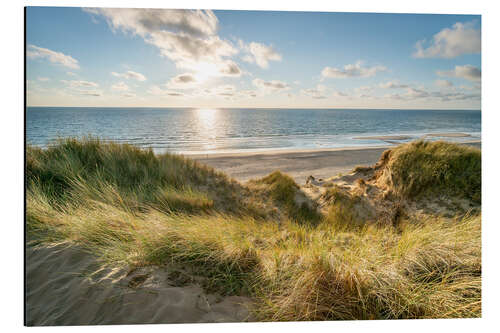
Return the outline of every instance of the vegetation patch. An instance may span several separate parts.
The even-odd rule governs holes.
[[[283,174],[279,171],[276,171],[261,179],[250,182],[256,185],[261,185],[260,188],[264,190],[266,194],[270,196],[274,203],[284,211],[287,218],[291,219],[299,223],[303,223],[316,224],[320,221],[321,217],[317,210],[317,204],[309,200],[302,192],[300,188],[290,176]]]
[[[379,163],[379,176],[386,185],[397,194],[409,198],[415,198],[427,195],[444,195],[465,198],[476,204],[481,204],[481,150],[474,148],[441,141],[433,142],[421,140],[399,146],[385,153]]]
[[[205,213],[218,212],[265,217],[267,213],[245,188],[222,173],[179,155],[171,154],[156,155],[150,150],[143,150],[130,145],[105,142],[95,138],[87,138],[82,140],[72,139],[59,140],[55,146],[45,149],[28,146],[26,152],[27,168],[26,173],[28,188],[41,193],[53,205],[80,204],[82,200],[92,200],[111,204],[136,211],[144,211],[151,207],[163,211],[191,213]]]
[[[326,190],[322,195],[321,200],[327,205],[328,209],[327,214],[324,220],[325,223],[334,224],[339,227],[348,228],[358,228],[372,221],[374,217],[373,209],[369,205],[369,203],[360,196],[352,194],[336,185],[333,185]]]

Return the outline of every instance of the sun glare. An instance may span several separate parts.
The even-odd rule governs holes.
[[[213,127],[210,125],[212,125],[215,119],[218,110],[216,109],[203,108],[197,110],[197,116],[199,121],[203,123],[206,127]]]
[[[206,150],[215,149],[215,140],[217,136],[217,127],[218,109],[203,108],[194,110],[194,114],[197,126],[197,133],[198,137],[202,140],[203,144],[203,149]]]
[[[215,126],[215,122],[217,117],[218,109],[202,108],[196,110],[196,117],[201,126],[202,127],[208,130],[213,130]]]
[[[219,73],[219,70],[216,64],[212,63],[202,62],[200,62],[195,65],[193,69],[194,69],[196,73],[194,75],[198,82],[203,82],[207,80],[212,77],[216,77]]]

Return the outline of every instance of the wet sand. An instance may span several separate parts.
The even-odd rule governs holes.
[[[387,149],[391,149],[391,146],[377,146],[379,147],[330,149],[308,150],[255,152],[249,153],[232,153],[201,155],[190,155],[189,157],[224,172],[239,181],[244,182],[254,178],[260,178],[276,170],[286,173],[295,179],[298,184],[304,184],[307,177],[311,175],[317,178],[328,178],[342,173],[343,174],[351,171],[354,167],[371,165],[377,162],[382,152]],[[480,148],[482,143],[479,141],[465,143],[466,144]]]
[[[401,135],[397,135],[395,136],[375,136],[359,137],[355,137],[352,139],[359,140],[383,140],[381,141],[390,140],[408,140],[412,138],[413,137]]]
[[[411,136],[405,135],[389,135],[385,136],[373,136],[359,137],[355,137],[352,139],[359,140],[379,140],[383,141],[392,140],[407,140],[414,139],[416,138]],[[455,138],[459,138],[468,137],[472,136],[470,134],[462,133],[433,133],[429,134],[422,135],[421,138],[432,137]]]

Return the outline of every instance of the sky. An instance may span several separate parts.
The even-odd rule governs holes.
[[[187,107],[208,108],[334,108],[481,109],[481,17],[476,15],[385,14],[363,13],[245,11],[40,7],[28,7],[26,14],[26,50],[27,106]]]

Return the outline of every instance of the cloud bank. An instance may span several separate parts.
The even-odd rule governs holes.
[[[218,20],[211,10],[132,9],[112,8],[94,8],[85,10],[91,14],[104,17],[114,32],[119,31],[142,37],[144,41],[158,48],[161,55],[173,61],[177,67],[208,73],[213,76],[221,75],[226,76],[239,76],[241,72],[235,63],[229,61],[228,58],[239,52],[229,41],[223,40],[216,34],[218,26]]]
[[[258,78],[252,81],[253,85],[257,87],[261,91],[269,93],[274,92],[279,92],[284,91],[290,89],[290,86],[285,82],[277,80],[274,80],[266,81],[262,79]]]
[[[51,63],[63,65],[63,66],[74,69],[80,69],[79,64],[77,60],[72,57],[68,55],[45,48],[40,47],[30,44],[27,48],[26,54],[28,58],[34,59],[39,58],[44,58],[48,59]]]
[[[471,65],[458,66],[457,64],[453,70],[445,71],[437,71],[438,76],[453,77],[462,78],[471,81],[481,81],[481,69],[478,68]]]
[[[301,93],[314,99],[326,99],[327,97],[325,95],[327,89],[326,88],[324,85],[317,85],[316,88],[313,88],[301,90]]]
[[[354,64],[350,64],[346,65],[341,69],[338,68],[326,67],[322,70],[321,74],[323,78],[350,78],[363,77],[361,78],[371,77],[375,75],[379,72],[387,71],[387,68],[383,66],[363,67],[361,61],[359,61]]]
[[[389,89],[399,89],[406,88],[410,87],[406,84],[401,84],[398,82],[391,81],[384,83],[380,83],[379,86],[380,88]]]
[[[99,85],[99,84],[94,82],[81,80],[72,80],[68,81],[66,80],[61,80],[61,82],[62,82],[73,88],[82,87],[98,87]]]
[[[269,67],[269,61],[282,61],[282,55],[278,53],[274,50],[272,46],[267,45],[255,42],[251,42],[250,44],[245,44],[240,40],[239,44],[241,48],[247,52],[248,54],[242,58],[245,61],[251,63],[256,63],[260,67],[266,69]]]
[[[481,37],[480,30],[474,28],[474,22],[463,23],[457,22],[450,28],[446,28],[434,35],[432,40],[429,44],[424,40],[418,41],[415,46],[416,52],[412,55],[417,58],[454,58],[464,54],[476,54],[481,53]]]
[[[453,83],[452,82],[448,80],[444,80],[438,79],[439,80],[435,80],[435,85],[442,88],[448,88],[453,87]]]
[[[129,89],[128,85],[123,82],[119,82],[111,86],[111,89],[117,91],[128,91]]]
[[[131,71],[127,71],[123,73],[111,72],[111,73],[113,76],[127,79],[133,79],[139,81],[144,81],[148,79],[142,74],[137,72]]]

